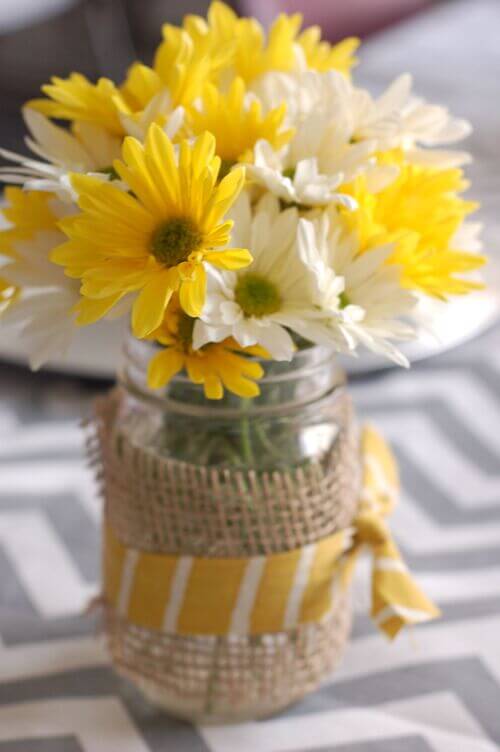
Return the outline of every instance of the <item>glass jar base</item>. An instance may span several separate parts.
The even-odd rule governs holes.
[[[217,712],[203,711],[197,711],[189,700],[184,701],[172,692],[160,687],[154,682],[147,681],[140,675],[118,668],[118,673],[126,679],[132,682],[135,686],[151,704],[166,712],[169,716],[198,725],[227,725],[257,720],[263,720],[274,716],[300,701],[306,693],[302,692],[298,696],[279,703],[277,702],[271,706],[268,701],[260,701],[239,710],[229,706],[225,710],[221,707]],[[308,692],[313,691],[316,687],[311,687]]]

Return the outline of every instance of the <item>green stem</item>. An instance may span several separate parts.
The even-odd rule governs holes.
[[[272,442],[266,434],[265,428],[261,424],[257,423],[255,427],[255,432],[260,440],[261,444],[268,453],[281,461],[285,459],[281,452],[276,449]]]
[[[255,466],[255,460],[253,450],[251,435],[251,425],[248,417],[243,417],[241,420],[241,442],[244,460],[246,465],[249,467]],[[248,397],[244,399],[242,399],[242,404],[246,410],[251,407],[251,401]]]

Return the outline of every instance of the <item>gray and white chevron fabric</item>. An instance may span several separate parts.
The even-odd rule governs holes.
[[[443,618],[401,636],[392,645],[376,632],[366,616],[363,576],[356,587],[357,617],[352,641],[341,666],[323,688],[278,718],[240,726],[195,728],[171,719],[144,702],[134,689],[114,676],[96,633],[94,617],[82,615],[82,609],[96,590],[98,570],[99,509],[90,472],[85,468],[78,418],[85,413],[96,390],[60,377],[35,375],[5,366],[0,383],[0,752],[328,752],[493,752],[500,748],[500,334],[499,328],[457,352],[414,367],[410,373],[395,370],[352,383],[352,391],[362,416],[375,422],[393,442],[401,464],[404,498],[394,518],[395,534],[408,563],[429,596],[443,609]]]

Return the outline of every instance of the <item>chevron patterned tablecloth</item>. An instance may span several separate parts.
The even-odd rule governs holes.
[[[0,365],[0,752],[348,752],[493,752],[500,749],[500,326],[458,350],[415,366],[409,373],[393,370],[353,381],[351,390],[362,418],[374,422],[392,443],[399,459],[404,493],[392,525],[403,555],[425,591],[443,609],[442,619],[401,635],[391,644],[373,628],[367,616],[363,576],[356,584],[354,636],[340,668],[320,690],[277,718],[238,726],[194,728],[159,713],[113,673],[96,634],[96,617],[83,614],[83,607],[98,589],[100,507],[91,475],[85,466],[79,419],[87,414],[99,387],[62,376],[31,374],[20,368]],[[500,56],[497,39],[500,17],[498,0],[450,3],[408,25],[390,31],[368,44],[364,70],[367,80],[387,80],[402,68],[414,69],[426,95],[447,101],[477,122],[484,115],[472,147],[485,169],[493,162],[494,144],[498,158],[499,99],[488,95],[498,83]],[[476,183],[485,197],[487,252],[500,251],[498,215],[499,179],[492,172],[478,170]],[[496,67],[496,71],[481,68],[481,48]],[[467,89],[465,98],[458,95],[457,82]],[[427,79],[421,61],[428,60]]]
[[[373,421],[394,445],[400,464],[405,495],[394,517],[394,530],[406,560],[429,596],[443,609],[443,619],[401,635],[391,644],[375,631],[367,617],[361,581],[357,585],[354,637],[340,668],[325,687],[278,718],[242,726],[195,729],[162,715],[113,674],[95,633],[95,619],[80,612],[85,603],[96,592],[100,511],[91,476],[84,466],[78,418],[87,412],[96,389],[54,376],[32,375],[18,369],[3,367],[0,386],[0,752],[262,752],[495,752],[500,743],[500,326],[461,350],[419,365],[409,373],[395,370],[351,384],[360,415]]]

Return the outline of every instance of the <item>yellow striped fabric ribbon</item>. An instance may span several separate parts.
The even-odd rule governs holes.
[[[378,625],[388,636],[393,637],[403,625],[434,619],[439,613],[414,582],[404,564],[384,519],[396,503],[398,487],[397,471],[392,452],[373,428],[364,428],[362,442],[364,480],[358,515],[351,527],[302,548],[277,554],[247,558],[208,558],[147,553],[123,546],[107,524],[105,531],[103,571],[105,600],[120,616],[137,625],[165,632],[188,635],[244,635],[289,630],[301,624],[320,621],[328,616],[335,607],[335,593],[349,584],[357,557],[363,548],[368,547],[373,551],[372,600],[372,615]]]

